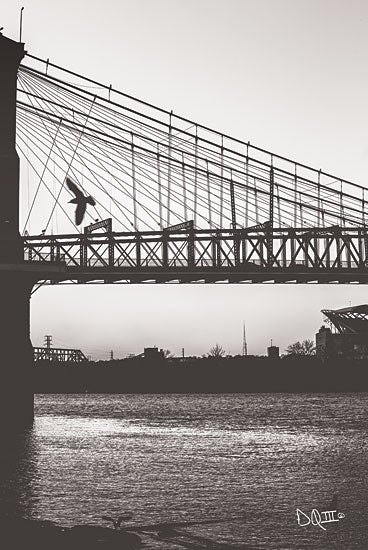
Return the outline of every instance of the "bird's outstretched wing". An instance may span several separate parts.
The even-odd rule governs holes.
[[[66,177],[66,183],[70,191],[72,191],[77,199],[84,197],[83,193],[82,192],[78,187],[70,178]]]
[[[90,205],[95,206],[96,204],[95,200],[90,196],[89,195],[86,199],[86,200]]]
[[[75,213],[75,221],[76,225],[80,225],[82,223],[86,209],[86,202],[84,201],[82,202],[78,202]]]

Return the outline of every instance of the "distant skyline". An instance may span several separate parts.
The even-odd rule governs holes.
[[[4,26],[4,35],[17,40],[19,35],[19,11],[23,5],[23,39],[29,52],[113,86],[135,96],[254,144],[367,186],[368,146],[368,67],[366,61],[368,46],[368,4],[364,1],[306,0],[238,0],[187,0],[89,1],[3,0],[0,9],[0,26]],[[129,285],[57,286],[41,287],[31,299],[32,339],[34,345],[42,345],[45,334],[53,334],[55,344],[79,348],[96,358],[107,358],[112,348],[116,357],[139,352],[146,346],[157,345],[179,355],[183,346],[187,354],[201,355],[217,342],[230,354],[242,353],[243,319],[247,332],[248,354],[264,354],[271,339],[282,351],[293,341],[313,337],[322,323],[321,308],[336,308],[368,302],[367,287],[355,285]],[[21,174],[21,187],[25,185],[25,174]]]
[[[180,356],[183,346],[187,355],[203,355],[216,343],[223,346],[226,352],[234,355],[242,353],[243,337],[243,318],[246,326],[248,354],[264,355],[272,339],[274,345],[279,346],[282,354],[288,345],[298,340],[313,339],[323,322],[322,309],[335,309],[350,305],[350,299],[345,303],[339,302],[339,291],[347,287],[335,285],[286,285],[282,287],[287,295],[287,303],[276,285],[222,285],[220,289],[213,285],[175,285],[122,285],[103,287],[104,303],[95,298],[95,292],[100,290],[100,285],[78,286],[43,287],[42,292],[50,297],[54,304],[49,303],[42,320],[45,331],[40,331],[32,338],[34,345],[43,345],[44,334],[52,334],[55,347],[75,347],[97,359],[107,359],[112,349],[115,357],[124,357],[130,353],[141,353],[144,347],[158,346]],[[137,303],[132,318],[127,317],[123,306],[126,299]],[[96,332],[96,327],[99,331],[99,338],[91,339],[90,329]],[[31,322],[36,325],[34,301]],[[194,304],[200,304],[198,315],[194,309]],[[160,319],[160,324],[155,323],[155,311]],[[181,310],[177,310],[179,289]],[[170,326],[170,319],[175,319],[175,327]],[[360,288],[352,286],[351,294]],[[364,299],[351,304],[368,302]],[[37,291],[31,301],[37,299]],[[243,306],[239,304],[239,300],[244,300]]]

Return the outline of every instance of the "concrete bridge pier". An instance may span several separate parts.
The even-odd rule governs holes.
[[[23,257],[23,243],[19,233],[19,159],[16,149],[16,100],[17,74],[20,63],[25,54],[24,45],[4,37],[0,31],[0,428],[3,434],[7,429],[22,428],[33,422],[33,397],[32,374],[33,351],[30,339],[30,296],[31,290],[37,279],[34,274],[28,272]]]
[[[33,363],[33,349],[30,339],[30,294],[35,280],[25,273],[1,271],[0,276],[0,411],[0,425],[1,433],[11,432],[31,425],[33,421],[33,412],[34,392],[32,371]]]

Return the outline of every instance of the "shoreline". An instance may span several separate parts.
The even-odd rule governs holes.
[[[238,356],[240,357],[217,359],[194,359],[186,361],[174,360],[151,361],[126,359],[95,363],[62,363],[46,362],[36,365],[33,370],[33,384],[35,393],[53,393],[162,394],[277,393],[357,393],[368,392],[368,361],[357,361],[335,360],[323,362],[314,357],[293,359],[288,358],[274,359]]]

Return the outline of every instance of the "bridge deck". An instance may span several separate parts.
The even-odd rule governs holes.
[[[196,282],[212,283],[219,282],[235,283],[242,282],[306,283],[310,282],[323,283],[368,283],[368,253],[366,227],[343,228],[325,228],[274,229],[250,230],[245,229],[227,230],[154,231],[141,232],[81,234],[29,236],[23,237],[26,265],[45,265],[44,271],[40,270],[40,277],[54,284],[69,281],[81,283],[98,282],[162,283],[167,282],[191,283]],[[55,264],[60,268],[55,271]]]

